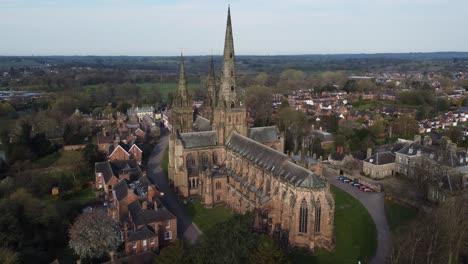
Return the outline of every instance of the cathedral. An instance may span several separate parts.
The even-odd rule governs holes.
[[[328,183],[317,174],[298,165],[287,155],[283,153],[284,139],[276,126],[249,128],[247,124],[247,110],[237,92],[235,56],[230,12],[228,8],[227,22],[221,75],[218,86],[212,59],[208,77],[206,97],[199,113],[195,114],[191,97],[187,91],[183,58],[181,58],[178,90],[170,115],[171,133],[169,143],[169,178],[178,194],[184,198],[195,197],[207,208],[222,204],[241,214],[251,212],[255,214],[255,228],[285,242],[294,247],[304,247],[312,249],[316,247],[331,249],[334,244],[333,228],[334,212],[334,199]]]

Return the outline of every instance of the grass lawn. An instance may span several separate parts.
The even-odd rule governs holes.
[[[59,151],[51,154],[47,156],[41,158],[35,161],[31,166],[34,169],[53,167],[61,167],[72,166],[83,160],[82,152],[80,151]]]
[[[377,233],[375,225],[365,207],[351,196],[338,188],[331,186],[331,189],[335,197],[335,216],[334,223],[336,242],[336,248],[331,252],[322,249],[318,249],[314,257],[305,250],[295,250],[288,256],[293,263],[317,263],[324,264],[328,263],[332,264],[337,263],[343,264],[348,263],[356,264],[359,260],[363,263],[368,263],[375,253],[377,246]]]
[[[223,206],[217,206],[210,209],[205,208],[198,200],[193,202],[189,202],[185,207],[187,211],[192,218],[192,221],[199,227],[202,232],[205,232],[218,223],[223,222],[227,220],[232,216],[232,212],[227,208]]]
[[[417,216],[418,210],[415,208],[405,206],[390,200],[385,200],[385,210],[387,221],[392,232],[396,230],[400,227],[408,223]]]

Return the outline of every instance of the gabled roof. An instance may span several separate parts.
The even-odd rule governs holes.
[[[137,225],[144,225],[167,220],[175,219],[175,216],[169,211],[165,208],[158,208],[155,210],[153,209],[143,210],[139,201],[138,200],[128,205],[129,212],[133,222]]]
[[[120,181],[113,186],[113,190],[115,194],[117,200],[120,201],[124,199],[128,194],[128,186],[126,181],[125,179]]]
[[[212,146],[216,146],[217,144],[217,132],[215,131],[206,131],[202,132],[196,132],[184,133],[180,133],[179,136],[183,144],[185,149],[194,148],[198,148]]]
[[[248,137],[251,139],[261,143],[266,143],[278,141],[280,138],[280,133],[277,127],[275,126],[269,126],[267,127],[261,127],[249,128],[248,133]]]
[[[381,153],[377,153],[368,158],[363,161],[370,163],[371,163],[375,165],[383,165],[393,163],[395,162],[395,156],[393,153],[389,152],[379,152]]]
[[[128,148],[123,145],[125,144],[120,144],[115,147],[112,144],[109,148],[109,153],[112,153],[108,155],[110,156],[109,157],[113,156],[113,155],[117,150],[121,149],[126,155],[130,156],[130,154],[128,152]]]
[[[114,175],[113,171],[109,162],[98,162],[96,163],[95,164],[95,173],[102,173],[105,183],[107,183]]]
[[[210,122],[211,121],[199,115],[197,115],[193,124],[193,130],[198,132],[207,131],[211,131],[212,129]]]
[[[144,152],[136,145],[138,144],[132,144],[132,145],[129,150],[130,151],[134,148],[138,149],[140,152]]]
[[[326,185],[316,174],[293,163],[288,160],[288,156],[251,139],[234,132],[231,135],[226,144],[226,148],[230,149],[246,159],[269,171],[274,175],[288,181],[295,186],[306,187],[322,187]]]
[[[157,236],[157,234],[154,229],[150,226],[145,225],[145,226],[140,229],[136,231],[129,230],[128,232],[128,236],[127,240],[128,242],[132,242],[146,239],[153,238]]]

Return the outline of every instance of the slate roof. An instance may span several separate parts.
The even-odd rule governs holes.
[[[114,175],[116,175],[124,174],[128,173],[130,177],[130,181],[134,181],[141,177],[142,172],[136,160],[135,159],[131,159],[129,160],[124,160],[114,161],[110,163]]]
[[[211,121],[199,115],[197,115],[193,124],[193,130],[198,132],[207,131],[211,131],[212,129],[210,122]]]
[[[179,136],[182,142],[185,149],[194,148],[199,148],[204,147],[213,146],[217,145],[217,132],[215,131],[205,131],[201,132],[180,133]]]
[[[458,167],[468,165],[468,161],[467,158],[468,154],[465,152],[451,152],[442,148],[433,146],[417,144],[416,143],[412,143],[403,148],[396,152],[404,155],[413,156],[417,155],[418,151],[427,156],[431,159],[442,165],[452,167]]]
[[[288,156],[251,139],[234,132],[231,135],[226,144],[226,148],[227,148],[237,153],[244,158],[253,162],[266,170],[269,170],[274,175],[288,181],[295,186],[308,187],[322,187],[326,185],[316,174],[293,163],[288,160]]]
[[[126,180],[121,180],[113,186],[113,190],[115,193],[116,199],[119,201],[123,200],[128,194],[128,188]]]
[[[114,135],[109,135],[109,136],[101,134],[103,133],[98,133],[97,138],[97,143],[100,144],[108,143],[109,144],[114,142]]]
[[[395,161],[395,156],[393,153],[389,152],[379,152],[381,153],[377,153],[366,159],[364,160],[367,162],[371,163],[375,165],[383,165],[396,162]]]
[[[249,128],[248,133],[248,137],[251,139],[261,143],[265,143],[278,141],[280,137],[280,133],[277,127],[275,126],[269,126],[267,127],[261,127]]]
[[[157,222],[164,221],[172,219],[175,219],[175,216],[169,211],[165,208],[160,208],[156,210],[153,209],[143,210],[141,206],[140,201],[136,201],[128,205],[128,208],[133,222],[137,225],[144,225]]]
[[[129,230],[128,233],[128,237],[127,241],[130,242],[132,242],[147,239],[156,237],[157,235],[154,229],[150,226],[145,226],[140,229],[141,230],[133,231]]]
[[[102,173],[105,183],[107,183],[114,175],[113,171],[109,162],[98,162],[96,163],[95,164],[95,173]]]

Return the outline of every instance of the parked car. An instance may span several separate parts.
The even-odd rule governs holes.
[[[348,183],[352,180],[346,178],[346,179],[343,180],[344,183]]]
[[[373,192],[373,190],[368,188],[366,188],[362,191],[367,192]]]
[[[346,178],[347,180],[347,178],[343,176],[339,176],[338,180],[340,181],[344,181]]]
[[[368,186],[362,185],[358,187],[362,190],[363,190],[369,187],[366,187]]]
[[[355,186],[353,185],[357,182],[352,181],[351,180],[348,184],[352,186]]]
[[[354,183],[353,186],[358,188],[362,185],[360,183]]]

